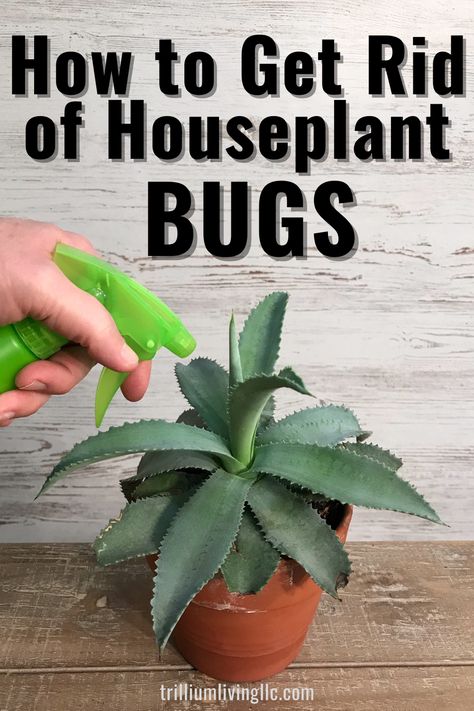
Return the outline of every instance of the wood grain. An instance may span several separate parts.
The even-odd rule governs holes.
[[[228,711],[241,711],[254,708],[264,708],[279,711],[314,711],[424,711],[431,711],[435,708],[451,711],[470,708],[474,692],[474,668],[438,668],[417,669],[331,669],[305,670],[303,675],[300,670],[287,670],[270,683],[280,700],[252,704],[247,701],[207,702],[197,701],[178,703],[161,700],[161,689],[165,695],[177,684],[189,684],[212,693],[216,683],[191,672],[113,672],[102,674],[39,674],[7,677],[5,685],[0,691],[0,707],[6,711],[23,711],[32,707],[37,711],[88,711],[105,708],[132,708],[136,711],[154,711],[184,708],[190,711],[214,711],[224,708]],[[314,701],[283,701],[285,690],[301,692],[303,688],[314,690]]]
[[[99,4],[75,0],[21,3],[5,0],[0,35],[0,79],[2,110],[0,130],[0,213],[53,221],[87,235],[109,259],[158,293],[180,314],[198,339],[198,353],[225,362],[227,315],[233,307],[240,321],[252,303],[272,289],[287,289],[291,295],[281,362],[293,364],[318,398],[351,406],[380,445],[392,448],[405,460],[404,475],[420,488],[451,528],[441,528],[400,515],[358,510],[351,533],[356,539],[472,539],[474,426],[473,293],[474,256],[471,146],[473,121],[472,10],[469,0],[458,1],[447,13],[445,2],[349,0],[341,6],[327,0],[252,1],[219,0],[215,3],[106,0]],[[272,112],[288,116],[329,112],[330,102],[319,87],[309,100],[296,99],[287,94],[263,101],[246,96],[239,85],[238,58],[243,39],[259,29],[277,39],[283,55],[298,49],[317,53],[322,38],[335,37],[345,60],[339,70],[353,118],[371,112],[385,119],[391,114],[425,113],[438,96],[369,98],[367,94],[367,34],[385,32],[399,36],[410,46],[415,26],[428,38],[430,52],[447,49],[450,34],[462,33],[467,38],[467,96],[444,99],[452,123],[447,134],[454,160],[443,165],[428,157],[424,162],[326,162],[315,165],[311,176],[294,176],[292,162],[238,164],[227,161],[196,165],[186,157],[169,165],[148,154],[148,162],[108,162],[106,151],[106,99],[96,97],[91,87],[83,99],[86,108],[80,163],[57,160],[41,165],[28,158],[24,150],[24,123],[36,113],[59,117],[67,100],[53,86],[50,98],[16,98],[10,95],[10,34],[49,34],[53,60],[62,51],[133,51],[135,58],[130,98],[145,98],[150,118],[167,113],[179,116],[248,114],[255,123]],[[349,212],[359,236],[359,248],[353,259],[333,263],[310,249],[307,260],[276,261],[264,256],[257,239],[257,199],[252,202],[252,246],[245,260],[222,262],[207,255],[200,239],[195,253],[186,260],[166,262],[146,258],[146,181],[163,178],[185,182],[196,195],[196,223],[199,233],[202,220],[202,180],[249,180],[255,193],[271,179],[292,179],[304,188],[309,206],[314,188],[329,177],[347,181],[356,192],[358,205]],[[89,541],[122,504],[116,481],[133,468],[135,459],[109,463],[77,475],[35,504],[32,500],[44,477],[65,450],[94,431],[92,413],[95,375],[69,396],[55,399],[39,415],[0,431],[0,541]],[[185,92],[178,102],[159,93],[154,55],[159,37],[173,37],[181,54],[202,48],[212,51],[218,66],[218,90],[208,99],[194,99]],[[172,376],[173,357],[160,353],[149,393],[141,404],[115,403],[107,419],[108,426],[141,417],[176,417],[184,405]],[[281,415],[305,404],[290,395],[281,398]],[[309,233],[322,227],[309,213]]]
[[[99,568],[89,546],[59,544],[47,545],[18,544],[0,546],[0,626],[3,631],[0,641],[0,669],[29,669],[135,665],[150,666],[175,664],[182,659],[170,646],[159,660],[151,628],[149,607],[152,579],[145,562],[140,560],[108,568]],[[313,664],[363,664],[375,661],[391,665],[403,663],[474,663],[471,632],[474,621],[474,563],[471,543],[355,543],[348,546],[354,570],[349,586],[341,593],[342,604],[325,596],[298,661]]]
[[[470,707],[474,690],[474,650],[472,644],[474,577],[473,543],[463,542],[426,543],[355,543],[348,546],[355,571],[339,605],[325,596],[299,658],[289,669],[266,682],[279,700],[259,703],[267,708],[333,711],[431,711],[432,707],[456,711]],[[0,710],[5,711],[50,711],[131,708],[143,711],[181,707],[181,703],[162,699],[162,695],[179,693],[179,684],[217,694],[217,682],[194,671],[171,646],[158,658],[149,618],[150,573],[142,561],[107,569],[97,569],[90,549],[83,545],[18,545],[0,545]],[[244,700],[182,702],[182,707],[241,710],[255,705]],[[285,692],[307,694],[306,700],[290,701],[284,698]],[[259,684],[242,684],[241,693],[258,693]]]

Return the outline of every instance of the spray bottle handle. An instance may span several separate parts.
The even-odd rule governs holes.
[[[159,349],[164,346],[180,357],[187,357],[194,349],[196,344],[194,339],[174,313],[159,299],[146,288],[99,258],[59,242],[54,253],[54,261],[67,277],[78,287],[96,297],[111,314],[120,333],[141,361],[153,359]],[[97,388],[95,408],[97,427],[101,424],[107,409],[115,394],[127,377],[128,373],[119,373],[105,368],[101,374]]]

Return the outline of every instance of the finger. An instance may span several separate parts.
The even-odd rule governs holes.
[[[58,242],[63,243],[81,250],[85,252],[96,256],[97,252],[90,241],[82,235],[68,231],[62,230],[58,236]]]
[[[63,243],[91,254],[97,254],[92,244],[87,238],[80,234],[60,228],[58,225],[52,223],[24,220],[16,220],[16,226],[18,230],[24,231],[25,225],[28,230],[28,223],[30,224],[34,235],[46,246],[51,255],[54,253],[55,248],[58,243]]]
[[[111,369],[122,372],[134,371],[138,364],[138,358],[120,334],[112,317],[104,307],[94,297],[78,288],[53,264],[52,269],[42,274],[43,283],[40,288],[41,296],[37,308],[33,307],[31,317],[41,319],[49,327],[69,340],[86,348],[92,359]]]
[[[142,361],[139,365],[128,377],[122,386],[122,392],[126,399],[132,402],[135,402],[142,399],[148,387],[150,379],[152,365],[152,361]]]
[[[35,413],[48,401],[50,395],[36,392],[26,392],[15,390],[0,395],[0,425],[4,426],[8,423],[17,418],[26,417]]]
[[[67,393],[87,375],[95,363],[84,349],[78,346],[68,346],[54,355],[48,361],[38,361],[27,366],[16,376],[16,386],[23,391],[30,391],[45,392],[49,394],[59,395]]]

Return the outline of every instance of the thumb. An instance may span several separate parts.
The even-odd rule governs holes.
[[[60,270],[56,268],[54,277],[49,279],[47,303],[42,305],[41,312],[41,320],[51,329],[73,342],[84,346],[93,360],[107,367],[117,371],[128,372],[132,371],[138,366],[138,357],[126,343],[119,331],[112,317],[99,301],[73,284]]]

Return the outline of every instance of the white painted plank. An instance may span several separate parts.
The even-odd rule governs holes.
[[[413,0],[344,3],[297,1],[234,2],[223,0],[213,4],[105,0],[100,5],[84,2],[31,2],[27,6],[5,0],[0,35],[0,81],[2,100],[0,135],[0,207],[2,214],[50,220],[89,236],[110,260],[152,288],[180,313],[198,339],[200,353],[226,360],[226,321],[232,307],[240,319],[252,303],[272,289],[286,289],[292,294],[281,361],[293,364],[319,398],[352,406],[380,444],[394,449],[405,461],[404,475],[421,489],[452,528],[440,528],[395,514],[359,511],[353,520],[353,540],[472,538],[474,424],[473,305],[474,253],[472,191],[472,60],[467,66],[468,97],[443,100],[453,123],[447,134],[454,161],[443,165],[428,157],[424,162],[319,163],[311,176],[294,176],[292,162],[270,164],[260,160],[240,165],[229,161],[197,165],[186,158],[169,166],[148,154],[148,162],[111,163],[106,156],[107,102],[88,92],[80,163],[67,163],[59,159],[40,166],[25,156],[22,125],[36,112],[58,117],[67,99],[54,90],[50,99],[10,97],[10,34],[50,34],[53,58],[61,51],[133,51],[135,58],[131,97],[147,100],[150,121],[160,114],[229,116],[246,112],[256,124],[264,115],[328,114],[332,102],[318,90],[310,100],[294,99],[287,94],[265,101],[245,96],[239,85],[238,56],[244,37],[262,29],[279,41],[282,54],[299,49],[317,53],[322,38],[335,37],[345,60],[339,71],[354,118],[371,112],[385,119],[391,114],[425,113],[437,96],[375,99],[366,96],[366,38],[369,33],[390,32],[409,42],[414,33],[424,32],[432,51],[446,49],[450,34],[463,33],[472,47],[472,8],[466,0],[448,10],[442,1],[420,3]],[[146,181],[166,178],[185,182],[196,194],[196,222],[200,226],[203,179],[249,180],[255,193],[268,181],[283,177],[303,186],[309,203],[315,186],[330,177],[347,181],[357,193],[358,205],[349,212],[359,234],[360,248],[351,260],[335,263],[310,250],[307,261],[276,262],[263,254],[257,238],[257,199],[252,204],[253,245],[246,259],[225,264],[205,254],[201,241],[190,259],[165,263],[146,258]],[[121,504],[115,481],[130,469],[135,459],[96,467],[92,473],[77,475],[36,503],[31,501],[43,478],[65,449],[94,431],[92,417],[94,376],[69,396],[55,399],[41,414],[0,432],[0,541],[89,540]],[[185,95],[178,101],[159,95],[154,54],[160,37],[174,37],[181,54],[202,48],[213,52],[218,66],[218,89],[210,99],[195,99]],[[142,417],[175,417],[183,405],[170,371],[175,358],[163,353],[157,358],[152,386],[146,399],[136,406],[117,401],[110,412],[108,425]],[[304,403],[295,397],[283,397],[282,414]],[[309,233],[322,227],[309,212]]]

